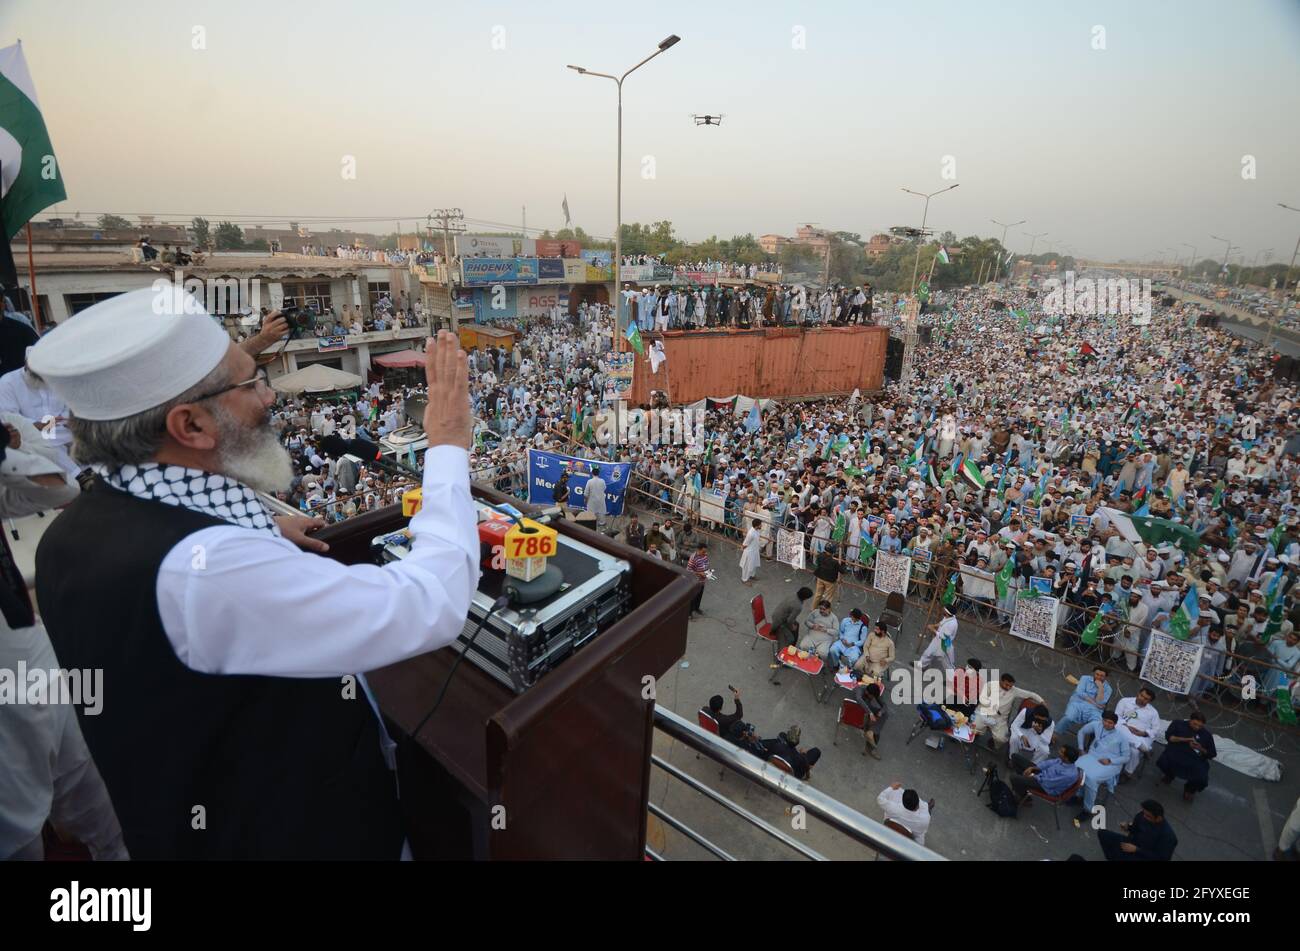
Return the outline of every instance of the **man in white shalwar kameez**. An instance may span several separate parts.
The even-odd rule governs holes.
[[[741,579],[744,584],[749,585],[751,580],[759,568],[761,540],[760,523],[759,519],[754,519],[744,539],[740,561]]]
[[[0,782],[0,860],[44,860],[43,826],[48,819],[58,833],[85,845],[95,861],[128,860],[120,826],[107,790],[83,738],[74,705],[47,697],[40,702],[0,703],[0,757],[5,777]],[[4,423],[14,427],[0,480],[0,515],[13,518],[65,505],[78,495],[77,485],[65,473],[59,451],[43,439],[31,422],[17,415],[4,414]],[[33,619],[25,590],[20,599],[7,601],[8,611],[0,617],[0,670],[17,671],[22,663],[29,673],[61,668],[41,620]],[[103,699],[92,700],[82,689],[88,716]],[[15,608],[28,614],[11,624],[9,613]],[[4,559],[13,563],[5,543]]]
[[[1118,702],[1115,709],[1119,720],[1118,730],[1126,736],[1130,744],[1130,754],[1124,770],[1127,775],[1132,776],[1138,766],[1142,753],[1149,753],[1159,728],[1160,717],[1152,703],[1155,694],[1148,688],[1142,687],[1135,698],[1127,697]]]

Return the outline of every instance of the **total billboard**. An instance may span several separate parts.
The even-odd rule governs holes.
[[[536,253],[534,240],[503,236],[465,234],[457,236],[455,240],[457,254],[463,257],[482,256],[504,258],[519,256],[532,256]]]

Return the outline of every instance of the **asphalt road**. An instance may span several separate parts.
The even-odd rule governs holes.
[[[751,589],[739,582],[738,547],[714,540],[709,554],[717,579],[709,582],[703,600],[704,616],[691,621],[686,655],[657,683],[657,701],[694,723],[696,712],[715,693],[729,697],[727,684],[741,689],[745,717],[765,739],[799,723],[805,747],[819,746],[823,755],[813,771],[813,785],[872,818],[880,818],[875,797],[893,781],[899,781],[938,801],[926,845],[953,860],[1063,860],[1075,852],[1090,860],[1102,859],[1093,830],[1073,827],[1074,809],[1060,808],[1061,830],[1057,830],[1049,807],[1039,801],[1015,819],[999,819],[975,793],[986,765],[996,763],[1005,779],[1006,759],[976,745],[976,772],[968,772],[961,750],[950,740],[942,751],[926,748],[923,735],[905,744],[916,714],[912,707],[893,707],[880,741],[881,761],[865,757],[860,732],[835,727],[843,692],[838,688],[821,704],[805,676],[785,669],[772,685],[771,650],[761,641],[755,648],[748,601],[763,593],[769,616],[786,594],[814,582],[810,573],[765,560]],[[1181,785],[1159,786],[1160,773],[1151,761],[1137,780],[1121,785],[1107,804],[1107,827],[1131,820],[1141,801],[1152,796],[1162,802],[1180,842],[1174,860],[1263,860],[1271,856],[1278,835],[1300,792],[1300,736],[1266,733],[1238,716],[1207,706],[1211,730],[1283,761],[1282,782],[1263,782],[1215,763],[1209,787],[1190,805],[1181,800]],[[811,818],[799,829],[780,797],[730,773],[723,779],[712,762],[656,732],[655,752],[762,818],[833,859],[871,859],[874,853]],[[986,667],[1014,672],[1019,684],[1044,696],[1054,716],[1060,716],[1074,687],[1064,675],[1086,676],[1090,666],[1081,659],[1035,648],[1008,636],[979,630],[963,620],[957,639],[957,658],[978,657]],[[796,853],[658,769],[652,769],[650,799],[740,859],[798,858]],[[650,841],[669,859],[711,858],[700,846],[652,817]],[[897,645],[899,665],[907,666],[917,654],[918,634],[927,619],[910,604]],[[836,613],[841,617],[857,605],[875,619],[884,601],[879,594],[841,584]],[[1163,694],[1155,705],[1162,718],[1185,715],[1191,705]],[[1119,676],[1116,699],[1136,693],[1137,680]]]

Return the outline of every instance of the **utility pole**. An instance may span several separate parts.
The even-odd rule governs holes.
[[[527,231],[526,222],[526,204],[522,208],[522,218],[521,235],[525,240]]]
[[[432,229],[432,223],[436,220],[443,232],[444,242],[444,266],[446,270],[446,284],[449,306],[449,321],[453,332],[458,332],[458,319],[456,315],[456,289],[454,281],[454,270],[452,264],[451,233],[463,233],[466,229],[460,222],[464,220],[463,212],[458,208],[440,208],[428,216],[430,233]]]

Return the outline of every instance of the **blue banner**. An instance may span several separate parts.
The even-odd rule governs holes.
[[[608,250],[582,250],[581,257],[589,266],[601,268],[610,268],[612,265],[612,252]]]
[[[556,258],[542,258],[537,261],[538,267],[538,279],[542,281],[556,280],[562,282],[565,278],[564,260]]]
[[[513,285],[487,288],[478,288],[473,291],[474,320],[479,323],[491,323],[501,321],[513,321],[517,316],[517,290]]]
[[[489,258],[467,258],[462,260],[462,271],[465,284],[482,286],[503,282],[514,282],[518,279],[519,267],[519,259]],[[535,266],[533,272],[535,281]]]
[[[624,500],[631,469],[628,464],[594,461],[556,453],[528,450],[528,502],[547,506],[554,505],[553,489],[562,472],[566,470],[570,471],[568,508],[582,510],[586,508],[585,487],[593,470],[597,470],[606,483],[605,497],[607,515],[620,516],[623,512]]]

